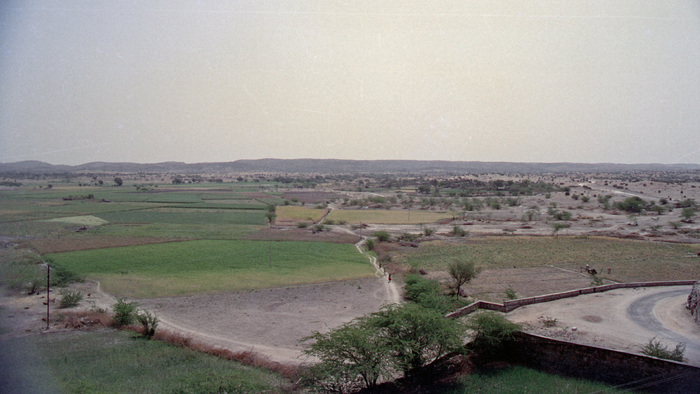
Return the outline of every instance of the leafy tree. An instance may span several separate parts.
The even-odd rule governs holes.
[[[472,332],[473,338],[471,342],[471,346],[483,355],[488,356],[495,355],[502,351],[506,342],[512,339],[515,333],[520,330],[521,326],[510,321],[502,315],[492,312],[480,312],[470,316],[465,326]]]
[[[469,282],[477,275],[479,271],[473,262],[471,262],[460,260],[453,260],[448,267],[448,271],[453,281],[451,285],[456,295],[459,296],[461,288],[461,286]]]
[[[463,346],[462,337],[465,328],[458,321],[444,318],[442,313],[413,304],[395,305],[384,308],[379,312],[364,316],[324,334],[317,332],[301,341],[315,341],[303,352],[308,355],[317,357],[321,362],[310,368],[310,379],[317,387],[327,391],[348,391],[362,387],[373,388],[381,378],[393,377],[397,371],[402,371],[405,376],[411,376],[421,367],[445,354],[459,349]]]
[[[630,197],[621,202],[616,202],[614,205],[615,208],[621,210],[632,213],[640,213],[645,208],[647,204],[644,200],[640,198],[635,196],[636,197]]]
[[[692,223],[692,218],[695,216],[696,212],[694,208],[692,207],[687,207],[682,209],[682,211],[683,221],[687,223]]]
[[[391,373],[391,365],[389,358],[387,339],[371,322],[372,315],[362,317],[324,334],[317,332],[310,336],[302,339],[302,342],[315,341],[303,352],[307,355],[316,357],[322,361],[310,369],[312,383],[323,390],[362,387],[371,388],[377,385],[378,380],[382,377],[388,377]]]
[[[389,349],[389,353],[393,366],[404,373],[404,376],[413,376],[418,369],[445,354],[459,349],[463,346],[462,337],[465,328],[456,320],[444,318],[443,314],[435,310],[427,309],[415,304],[408,304],[400,306],[392,305],[370,316],[370,324],[378,329],[382,337],[387,338],[385,346]]]
[[[553,231],[553,235],[556,235],[560,230],[565,229],[570,227],[570,225],[569,223],[565,223],[557,222],[552,224]]]
[[[118,186],[122,186],[123,182],[122,178],[118,177],[115,177],[114,180],[115,185]]]

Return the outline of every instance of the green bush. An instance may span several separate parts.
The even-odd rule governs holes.
[[[379,242],[385,242],[389,241],[390,238],[390,234],[388,232],[384,231],[378,231],[372,234],[374,235],[372,236],[376,237]]]
[[[76,291],[72,291],[68,289],[61,289],[59,293],[61,295],[60,306],[62,308],[71,308],[77,306],[83,298],[82,292]]]
[[[159,323],[158,315],[152,314],[148,311],[143,310],[136,313],[136,319],[143,329],[142,335],[150,340],[155,334],[156,329]]]
[[[365,243],[366,249],[370,251],[374,249],[375,245],[375,244],[374,240],[370,239],[367,239]]]
[[[50,283],[51,287],[64,287],[77,282],[81,282],[84,280],[82,276],[60,265],[55,264],[51,259],[46,259],[47,264],[51,266]]]
[[[488,356],[500,353],[507,341],[512,340],[515,333],[520,330],[521,326],[510,321],[503,316],[494,312],[483,312],[471,315],[465,326],[473,332],[472,346],[483,355]]]
[[[518,298],[518,297],[514,289],[510,286],[506,288],[505,292],[506,298],[510,300],[514,300]]]
[[[684,358],[684,354],[686,346],[684,343],[680,343],[675,346],[674,350],[669,350],[666,345],[661,344],[661,342],[654,337],[650,339],[648,344],[642,347],[641,353],[649,356],[671,360],[681,362],[683,362]]]
[[[138,304],[135,302],[126,302],[123,298],[118,298],[117,303],[113,305],[114,314],[113,317],[114,324],[117,326],[127,326],[131,324],[135,321]]]

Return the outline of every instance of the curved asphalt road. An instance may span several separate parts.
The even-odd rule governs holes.
[[[627,309],[627,314],[632,321],[640,326],[645,328],[658,334],[657,339],[660,340],[672,350],[678,342],[686,344],[685,357],[694,360],[700,359],[700,345],[695,338],[690,338],[676,331],[670,330],[666,326],[657,316],[655,309],[660,302],[668,298],[687,297],[689,291],[685,288],[642,296],[631,303]],[[673,343],[671,346],[669,342]]]

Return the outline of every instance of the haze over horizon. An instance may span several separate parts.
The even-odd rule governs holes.
[[[505,1],[387,2],[365,1],[173,1],[169,0],[96,2],[74,0],[25,2],[10,0],[0,6],[0,162],[31,160],[74,165],[97,161],[151,163],[173,161],[191,163],[266,158],[317,158],[369,160],[418,160],[599,163],[700,163],[700,1]]]

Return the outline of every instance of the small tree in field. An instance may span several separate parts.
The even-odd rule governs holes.
[[[123,182],[122,178],[118,177],[115,177],[114,180],[115,185],[118,186],[122,186]]]
[[[448,271],[453,281],[451,285],[457,297],[458,297],[461,291],[461,286],[471,281],[479,272],[474,263],[461,260],[456,260],[449,263]]]
[[[570,225],[571,224],[567,223],[556,222],[552,224],[553,232],[553,233],[551,234],[556,235],[560,230],[565,229],[570,227]]]
[[[692,207],[687,207],[682,209],[682,215],[684,219],[682,221],[686,223],[691,223],[693,222],[692,218],[695,216],[696,212],[694,208]]]
[[[387,341],[371,323],[368,316],[364,316],[324,334],[317,332],[301,341],[315,341],[303,353],[318,358],[322,361],[310,368],[308,377],[313,385],[325,391],[336,392],[351,392],[363,387],[373,388],[381,377],[388,377],[390,373],[388,360]]]

